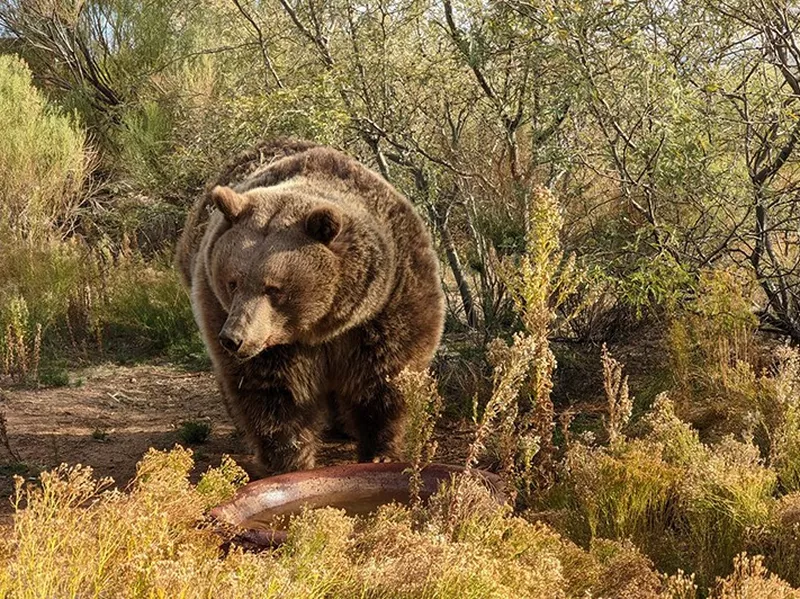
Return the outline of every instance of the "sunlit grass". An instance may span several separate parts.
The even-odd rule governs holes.
[[[231,496],[247,478],[230,459],[205,473],[197,486],[187,480],[193,464],[191,451],[177,447],[169,452],[150,451],[140,462],[135,481],[126,492],[107,489],[110,481],[94,479],[90,468],[64,466],[42,475],[36,485],[18,482],[14,523],[5,532],[0,549],[0,598],[91,597],[317,597],[522,598],[543,599],[601,597],[631,597],[647,599],[687,599],[697,594],[690,576],[660,574],[649,559],[630,542],[596,539],[586,551],[547,526],[515,516],[508,507],[498,505],[485,488],[473,480],[444,490],[422,511],[390,504],[367,518],[355,518],[332,508],[304,512],[292,520],[284,548],[253,555],[235,548],[225,555],[219,550],[223,540],[203,516],[207,508]],[[737,557],[730,578],[715,584],[712,596],[719,598],[760,599],[767,597],[797,597],[798,593],[763,567],[761,558]],[[461,495],[459,501],[452,501],[453,492]]]

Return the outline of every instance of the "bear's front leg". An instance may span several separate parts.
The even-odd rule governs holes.
[[[296,429],[284,423],[278,428],[272,428],[269,433],[261,434],[257,433],[252,443],[254,447],[256,460],[269,474],[277,474],[301,470],[307,470],[314,467],[317,447],[317,433],[307,429]]]
[[[237,407],[238,424],[245,434],[255,454],[256,461],[264,468],[265,473],[273,474],[314,468],[319,433],[323,424],[317,412],[310,407],[300,406],[295,403],[291,394],[287,389],[261,389],[259,393],[235,393],[234,403]]]
[[[363,462],[378,462],[398,460],[401,455],[406,413],[404,398],[396,387],[386,382],[376,384],[351,407],[358,438],[358,461]]]

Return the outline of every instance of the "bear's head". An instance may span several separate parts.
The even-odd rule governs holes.
[[[295,343],[316,344],[320,321],[330,313],[339,285],[339,258],[335,246],[343,226],[343,214],[337,205],[321,198],[315,200],[259,189],[240,194],[227,187],[215,187],[210,194],[213,202],[224,218],[220,233],[207,253],[206,267],[209,282],[216,297],[227,314],[227,319],[219,333],[219,341],[223,348],[240,359],[246,360],[271,347]]]

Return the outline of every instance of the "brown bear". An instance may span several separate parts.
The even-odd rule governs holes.
[[[305,141],[281,140],[264,144],[236,159],[192,209],[177,249],[176,262],[190,294],[194,314],[210,356],[228,411],[251,444],[257,460],[269,472],[313,468],[319,435],[333,422],[357,439],[360,462],[397,458],[404,426],[405,402],[392,380],[402,369],[427,369],[439,342],[444,322],[444,299],[439,277],[438,261],[425,225],[408,200],[379,175],[343,153]]]

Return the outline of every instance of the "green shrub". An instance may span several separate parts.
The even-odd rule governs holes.
[[[82,186],[89,169],[88,154],[85,147],[85,135],[78,127],[73,118],[62,114],[48,104],[43,94],[33,86],[31,72],[23,60],[11,55],[1,55],[0,60],[0,134],[0,228],[4,236],[43,238],[69,227],[80,202]]]
[[[206,442],[211,432],[211,423],[206,421],[196,420],[189,420],[181,423],[178,432],[179,439],[185,444],[192,445],[202,444]]]
[[[50,387],[65,387],[69,386],[71,382],[69,372],[63,367],[51,364],[40,370],[38,382],[41,386]]]
[[[758,406],[756,382],[759,367],[754,336],[758,323],[751,309],[754,282],[726,270],[708,270],[701,272],[694,297],[673,311],[673,316],[666,337],[673,377],[673,394],[681,416],[700,427],[703,434],[718,438],[727,433],[739,434],[746,426],[748,417]]]
[[[676,417],[672,403],[662,394],[644,421],[645,435],[639,439],[621,438],[610,447],[593,447],[575,442],[569,449],[565,465],[565,485],[560,498],[554,495],[562,507],[561,520],[554,520],[559,529],[569,533],[577,540],[593,542],[596,538],[631,539],[661,570],[672,571],[681,568],[694,573],[701,587],[712,585],[716,577],[729,574],[733,558],[752,543],[752,535],[774,522],[776,473],[766,465],[755,445],[726,437],[712,446],[701,443],[696,432]]]
[[[52,240],[36,244],[25,239],[0,246],[0,270],[4,275],[0,282],[0,350],[7,356],[9,348],[24,347],[28,358],[34,357],[36,332],[41,326],[42,360],[57,362],[43,365],[43,369],[51,373],[63,367],[63,360],[69,355],[87,357],[98,351],[111,349],[118,356],[143,356],[164,352],[176,362],[204,367],[206,360],[193,317],[188,297],[170,263],[161,253],[148,262],[136,251],[125,249],[116,255],[103,246],[93,250],[77,238],[64,241]],[[12,332],[9,344],[9,325]],[[21,334],[24,344],[18,341]]]

